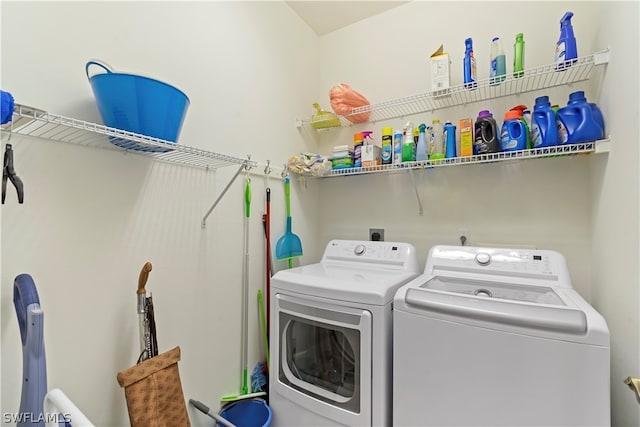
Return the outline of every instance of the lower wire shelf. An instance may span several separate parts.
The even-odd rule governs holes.
[[[328,174],[317,177],[324,178],[379,173],[400,173],[415,170],[449,166],[454,166],[474,164],[492,163],[513,160],[520,160],[546,158],[580,154],[603,153],[610,152],[610,139],[604,139],[598,141],[554,146],[542,148],[503,152],[485,154],[462,157],[447,158],[434,160],[406,162],[394,164],[380,165],[353,168],[335,169]]]

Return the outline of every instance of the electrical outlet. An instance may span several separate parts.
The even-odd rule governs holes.
[[[369,240],[372,241],[384,241],[384,229],[380,228],[370,228],[369,231]]]
[[[468,228],[459,228],[458,231],[458,236],[457,243],[461,245],[462,246],[469,246],[470,244],[470,233]]]

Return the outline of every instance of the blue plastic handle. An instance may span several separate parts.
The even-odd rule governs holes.
[[[91,65],[95,65],[100,67],[108,73],[112,73],[113,72],[110,67],[106,64],[99,62],[96,60],[92,60],[87,62],[85,68],[86,74],[88,79],[90,79],[89,74],[89,68]]]
[[[29,306],[34,303],[39,305],[39,296],[34,282],[31,276],[27,274],[19,274],[14,281],[14,293],[13,300],[18,320],[23,346],[26,342],[27,336],[27,311]]]

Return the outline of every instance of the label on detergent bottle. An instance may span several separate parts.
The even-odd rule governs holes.
[[[568,132],[565,126],[562,122],[561,120],[557,119],[556,122],[558,130],[558,143],[561,144],[567,144],[568,142]]]
[[[530,134],[531,142],[531,146],[534,148],[538,147],[543,144],[542,143],[542,137],[539,126],[538,125],[535,120],[534,120],[532,124],[531,125]]]
[[[519,142],[515,139],[511,139],[508,129],[505,126],[502,130],[501,134],[501,138],[502,150],[504,151],[515,150]]]

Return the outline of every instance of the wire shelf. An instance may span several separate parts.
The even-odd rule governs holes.
[[[244,165],[248,168],[256,167],[257,163],[248,159],[243,159],[207,151],[155,138],[97,124],[57,115],[32,107],[16,104],[12,122],[3,126],[1,130],[10,134],[21,135],[40,138],[56,142],[61,142],[110,150],[117,150],[153,158],[160,161],[208,169],[214,169],[234,165]]]
[[[348,118],[363,113],[369,113],[369,122],[374,122],[413,115],[421,113],[473,103],[506,96],[530,92],[584,81],[590,79],[594,66],[608,63],[608,49],[601,52],[587,56],[578,58],[573,63],[567,62],[561,71],[558,70],[556,64],[552,64],[525,70],[521,77],[515,77],[511,74],[507,74],[505,80],[496,85],[492,79],[480,80],[471,88],[464,85],[455,86],[441,91],[427,92],[416,95],[400,98],[353,109],[349,115],[336,115],[340,120],[342,127],[352,125]],[[314,128],[326,130],[330,127],[322,128],[322,120],[311,119],[297,120],[298,126],[313,124]]]
[[[328,174],[318,178],[322,178],[379,173],[400,173],[418,169],[426,169],[439,167],[476,164],[491,163],[513,160],[519,160],[543,158],[556,157],[571,155],[595,153],[605,153],[610,151],[610,139],[598,140],[600,141],[555,146],[542,148],[485,154],[466,157],[459,157],[434,160],[407,162],[395,164],[370,166],[365,167],[338,169],[333,170]]]

